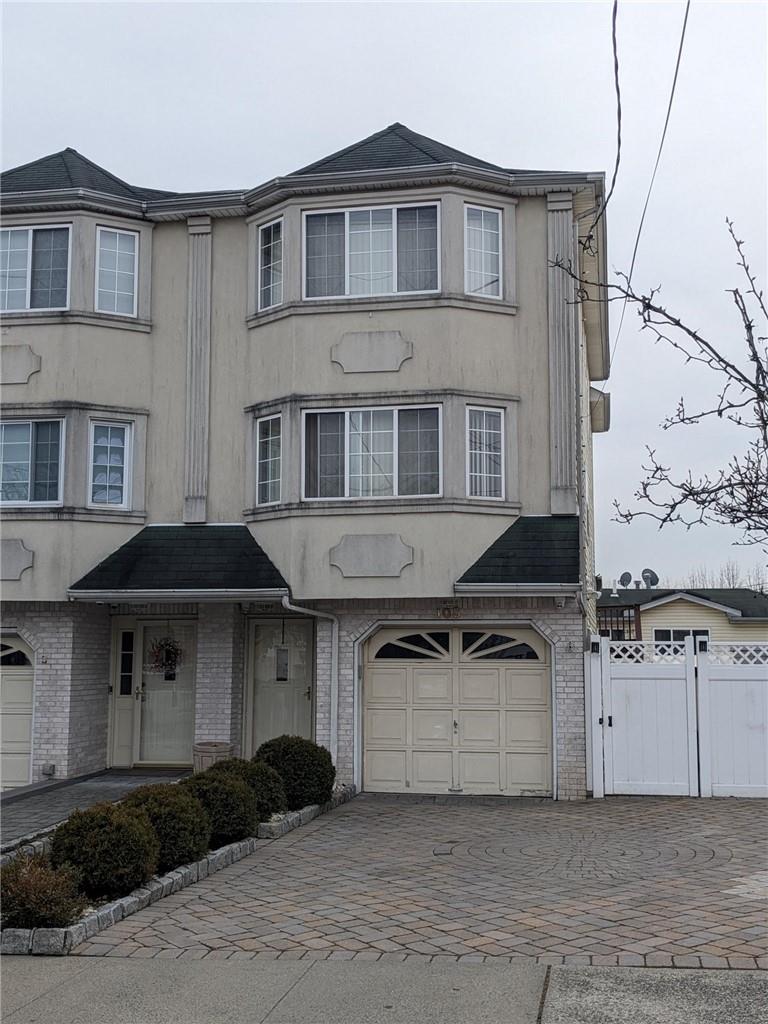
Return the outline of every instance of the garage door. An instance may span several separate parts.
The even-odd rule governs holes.
[[[28,784],[30,780],[33,690],[34,673],[31,650],[18,639],[5,637],[0,644],[0,778],[3,790]]]
[[[364,789],[375,792],[402,792],[525,795],[552,794],[551,693],[548,646],[533,630],[498,627],[489,628],[413,629],[383,629],[367,644],[364,683]]]

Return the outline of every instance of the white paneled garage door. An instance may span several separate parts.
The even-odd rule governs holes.
[[[0,646],[0,782],[3,789],[27,785],[30,780],[30,772],[34,673],[31,650],[15,637],[4,637]]]
[[[469,626],[449,628],[404,628],[380,630],[367,644],[364,683],[364,787],[367,791],[523,795],[549,795],[552,791],[551,679],[548,646],[532,629]]]

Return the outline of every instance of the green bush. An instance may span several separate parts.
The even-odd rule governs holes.
[[[264,762],[279,773],[283,781],[289,810],[295,810],[311,804],[322,804],[330,800],[335,778],[335,769],[327,749],[309,740],[296,736],[284,735],[265,742],[257,751],[254,760]]]
[[[164,873],[180,865],[199,860],[208,851],[211,833],[210,819],[202,803],[190,791],[175,785],[161,783],[143,786],[131,792],[124,800],[124,806],[137,807],[145,812],[159,841],[158,872]]]
[[[79,890],[79,873],[72,867],[53,868],[45,854],[19,854],[0,873],[0,886],[3,928],[67,927],[78,919],[85,908],[86,900]]]
[[[95,898],[116,898],[126,895],[147,881],[157,869],[159,843],[146,813],[136,807],[101,803],[84,810],[75,810],[52,836],[51,860],[54,867],[70,865],[79,870],[83,889],[88,896]]]
[[[211,847],[216,848],[255,835],[257,828],[257,804],[255,795],[248,785],[237,778],[229,777],[224,773],[217,774],[205,772],[184,780],[179,785],[196,797],[203,805],[209,817],[211,826]]]
[[[273,814],[286,812],[287,804],[284,785],[279,773],[264,763],[254,760],[250,761],[238,758],[231,758],[213,764],[206,773],[236,778],[246,783],[255,794],[257,803],[257,816],[259,822],[268,821]]]

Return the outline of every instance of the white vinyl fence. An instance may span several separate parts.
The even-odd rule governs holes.
[[[768,797],[768,643],[710,643],[697,652],[690,636],[684,643],[637,641],[612,641],[606,638],[594,638],[588,662],[588,705],[591,764],[590,778],[593,795],[636,794]]]

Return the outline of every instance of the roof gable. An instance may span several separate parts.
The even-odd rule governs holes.
[[[705,588],[625,589],[616,590],[617,597],[613,597],[611,589],[603,589],[597,603],[599,608],[639,607],[643,609],[677,600],[684,600],[730,614],[745,620],[757,618],[768,618],[768,594],[746,588]]]
[[[323,173],[340,173],[366,170],[387,169],[456,163],[499,171],[505,171],[502,167],[470,155],[417,133],[400,123],[394,123],[383,130],[298,170],[294,175],[305,175]]]
[[[506,585],[510,584],[537,585],[578,584],[580,573],[579,540],[579,520],[577,516],[531,516],[519,518],[493,542],[483,554],[464,574],[457,583],[463,584]]]

